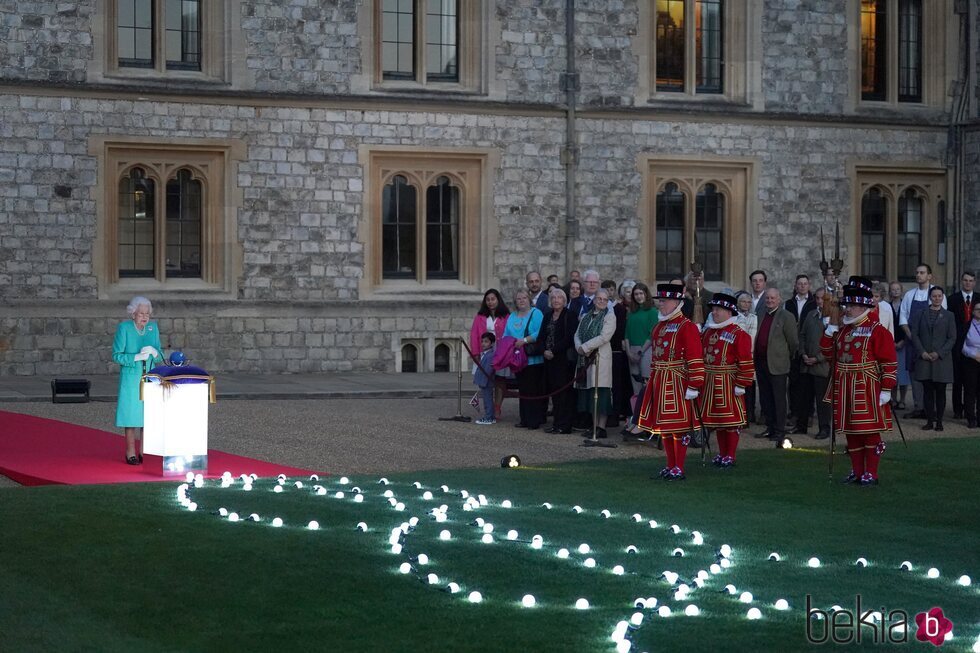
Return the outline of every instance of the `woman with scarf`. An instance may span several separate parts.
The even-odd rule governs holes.
[[[546,420],[546,401],[542,398],[544,394],[544,373],[543,343],[538,343],[543,316],[542,312],[531,305],[529,291],[522,289],[515,294],[515,311],[510,314],[507,319],[504,335],[514,338],[518,346],[524,347],[527,357],[527,366],[516,374],[520,394],[519,403],[520,421],[515,425],[519,428],[538,429]]]
[[[612,311],[608,311],[609,295],[607,290],[599,289],[595,295],[592,307],[581,319],[574,337],[575,350],[579,355],[576,368],[577,377],[585,369],[584,377],[576,381],[575,386],[578,390],[578,411],[592,413],[595,409],[594,422],[596,431],[588,430],[586,437],[607,438],[606,430],[600,426],[612,411],[611,387],[612,383],[612,349],[610,344],[616,330],[616,316]],[[598,392],[598,403],[594,396]]]
[[[560,288],[556,287],[550,290],[550,302],[551,310],[545,313],[540,332],[544,339],[544,349],[543,353],[546,387],[549,394],[553,393],[553,426],[545,432],[567,434],[572,432],[572,425],[575,414],[575,391],[572,385],[577,359],[574,341],[574,337],[578,324],[578,315],[568,309],[566,293]]]

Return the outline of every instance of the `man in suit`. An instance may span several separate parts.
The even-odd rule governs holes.
[[[531,306],[537,308],[543,313],[549,309],[549,295],[547,290],[542,288],[542,281],[540,273],[536,271],[527,272],[526,279],[526,283],[530,298]]]
[[[754,271],[750,274],[750,281],[752,301],[752,309],[756,314],[760,323],[766,311],[765,307],[764,294],[766,290],[768,278],[767,273],[763,270],[759,269]]]
[[[799,425],[808,421],[809,417],[809,410],[802,405],[802,398],[800,374],[803,366],[799,351],[793,358],[788,379],[789,409],[791,419],[795,418],[797,426],[792,433],[806,433],[805,428],[801,429]],[[794,296],[785,301],[784,307],[794,318],[797,324],[798,336],[801,335],[804,320],[814,307],[813,297],[810,291],[810,281],[807,274],[798,274],[795,279],[794,290]],[[807,414],[802,414],[805,409]]]
[[[573,302],[570,308],[577,307],[579,314],[579,319],[592,309],[594,298],[596,293],[599,289],[600,283],[600,275],[596,270],[590,269],[584,272],[581,277],[582,289],[582,293],[577,302]]]
[[[780,293],[777,288],[771,288],[765,291],[765,311],[760,323],[755,344],[754,359],[762,408],[766,418],[767,430],[755,437],[768,437],[779,445],[784,441],[787,410],[787,381],[792,359],[798,347],[798,331],[796,322],[791,314],[783,308]]]
[[[822,308],[822,298],[827,288],[819,287],[814,294],[814,308],[808,312],[800,326],[799,352],[801,361],[801,368],[799,380],[801,397],[799,405],[802,409],[797,414],[797,427],[792,433],[797,434],[807,434],[810,413],[815,403],[819,429],[814,439],[826,439],[830,437],[831,417],[831,405],[823,400],[827,390],[830,367],[820,348],[820,344],[824,331]]]
[[[948,310],[954,315],[957,335],[952,355],[953,369],[953,390],[952,399],[954,418],[959,418],[963,417],[964,401],[964,366],[965,360],[962,354],[962,349],[971,320],[973,306],[978,302],[974,292],[976,277],[971,271],[964,271],[961,276],[961,290],[948,297]]]

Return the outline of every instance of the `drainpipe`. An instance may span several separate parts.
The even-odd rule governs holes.
[[[565,136],[565,145],[561,154],[561,160],[565,170],[565,191],[566,213],[564,221],[559,224],[559,239],[564,240],[565,252],[566,278],[575,264],[574,242],[578,234],[578,223],[576,209],[576,177],[579,154],[576,133],[576,113],[577,93],[579,89],[579,78],[576,67],[575,54],[575,0],[565,0],[566,72],[560,76],[560,85],[565,94],[566,131]]]

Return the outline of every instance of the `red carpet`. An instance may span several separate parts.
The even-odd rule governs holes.
[[[23,485],[68,484],[102,484],[172,480],[143,471],[142,467],[127,465],[124,460],[125,444],[121,435],[59,421],[4,411],[0,411],[0,473]],[[270,463],[213,450],[208,450],[209,477],[219,477],[226,470],[237,476],[243,473],[254,473],[261,477],[272,476],[284,473],[290,476],[310,475],[311,471]]]

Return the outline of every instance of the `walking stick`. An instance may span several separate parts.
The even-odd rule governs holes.
[[[907,442],[900,421],[896,412],[889,406],[889,410],[896,425],[898,429],[905,448],[907,449]]]
[[[696,417],[700,426],[699,427],[701,434],[701,463],[704,468],[705,465],[705,450],[707,446],[708,453],[710,453],[710,433],[706,428],[703,423],[697,403],[697,398],[690,400],[693,410],[692,418]],[[692,422],[692,431],[694,430]]]
[[[471,422],[471,417],[462,415],[462,364],[459,364],[458,375],[457,415],[450,417],[441,417],[437,419],[440,421]],[[473,358],[473,354],[466,342],[461,337],[460,340],[464,346],[470,353],[471,358]],[[479,367],[479,360],[475,359],[474,360]]]
[[[616,443],[605,441],[600,441],[597,436],[598,426],[598,412],[599,376],[599,369],[598,365],[599,359],[599,352],[595,351],[595,358],[593,364],[594,368],[593,379],[593,422],[592,437],[584,440],[581,446],[590,447],[617,448]]]

